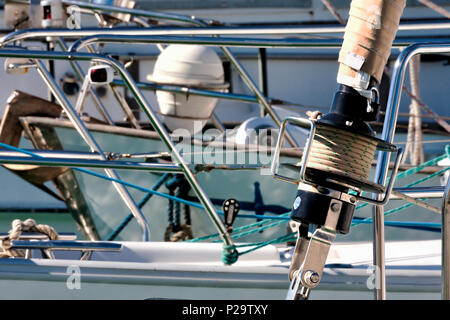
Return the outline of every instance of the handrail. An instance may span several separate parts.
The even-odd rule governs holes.
[[[191,37],[165,36],[146,36],[105,34],[100,34],[79,39],[70,47],[69,51],[74,52],[79,50],[83,47],[96,42],[133,43],[152,43],[156,44],[167,43],[171,43],[196,44],[214,46],[220,47],[227,58],[236,68],[255,96],[278,127],[281,127],[281,121],[268,102],[267,99],[254,83],[251,78],[229,50],[228,47],[232,46],[267,47],[305,47],[309,46],[313,47],[330,46],[340,47],[342,40],[334,39],[253,39],[231,38]],[[395,46],[405,46],[415,39],[409,39],[404,42],[399,40],[395,41]],[[296,148],[297,144],[288,131],[286,137],[288,142]]]
[[[158,20],[162,20],[179,22],[183,22],[191,24],[195,24],[199,26],[214,25],[220,24],[223,25],[224,23],[219,21],[191,16],[157,11],[144,10],[114,6],[91,3],[69,0],[62,0],[63,4],[70,6],[77,6],[80,8],[90,10],[93,12],[108,13],[120,13],[129,15],[133,17],[143,17]],[[321,33],[332,33],[336,32],[343,33],[345,28],[342,26],[336,26],[332,27],[318,27],[318,29],[322,29]],[[419,29],[410,26],[411,24],[400,25],[399,30],[421,30],[434,29],[432,24],[428,23]]]
[[[87,36],[71,46],[71,50],[75,50],[101,40],[111,42],[117,42],[128,41],[136,43],[178,43],[187,39],[186,38],[172,37],[157,38],[159,37],[149,38],[164,32],[151,29],[134,28],[130,29],[97,29],[72,30],[62,29],[51,30],[46,29],[22,30],[17,33],[13,33],[3,38],[3,43],[0,44],[6,44],[17,39],[28,39],[35,37],[53,35],[57,35],[63,50],[69,50],[61,38],[67,37],[76,37]],[[339,47],[341,44],[341,40],[335,39],[323,39],[319,40],[313,39],[251,39],[245,40],[237,38],[197,38],[187,38],[189,42],[198,39],[203,45],[206,42],[211,45],[213,44],[217,46],[224,40],[229,41],[234,46],[257,47],[261,46],[282,48],[297,47]],[[189,94],[207,96],[258,103],[260,99],[250,96],[239,96],[228,93],[212,92],[204,90],[190,89],[186,92],[186,88],[176,88],[172,86],[153,85],[158,86],[158,90],[184,92]],[[414,39],[409,38],[405,39],[400,38],[395,41],[393,46],[404,46],[408,45],[412,42],[423,40],[422,38]],[[96,96],[94,91],[94,101],[99,106],[100,110],[104,109]],[[75,71],[80,75],[82,70],[72,61]],[[201,29],[202,30],[212,28],[190,28],[189,31]],[[110,38],[105,39],[106,35]],[[269,105],[272,102],[267,101]],[[141,83],[137,84],[142,87]],[[15,38],[15,34],[19,36]]]
[[[88,241],[90,242],[82,241],[58,240],[35,240],[31,241],[27,240],[13,240],[10,246],[14,249],[38,249],[59,250],[80,251],[78,250],[97,251],[122,251],[122,244],[120,243],[101,241]]]
[[[199,36],[203,35],[216,36],[261,35],[272,35],[319,34],[339,32],[344,32],[344,27],[331,27],[327,28],[319,27],[298,27],[294,26],[284,27],[285,26],[277,27],[207,27],[156,27],[151,28],[119,27],[113,29],[97,28],[69,29],[62,28],[48,29],[25,29],[12,32],[0,38],[0,43],[4,44],[16,41],[21,41],[33,38],[57,37],[58,36],[65,38],[76,38],[94,35],[102,33],[105,34],[128,35],[194,35]],[[404,25],[403,30],[412,30],[450,29],[450,23],[439,23],[437,24],[430,24],[430,26],[422,24]],[[398,30],[402,30],[401,25]]]
[[[391,144],[394,138],[402,90],[406,68],[412,57],[418,54],[441,53],[446,53],[450,52],[450,42],[434,42],[430,43],[417,43],[409,46],[402,51],[398,57],[395,64],[391,82],[386,112],[381,139]],[[379,284],[374,290],[375,297],[378,299],[386,299],[386,294],[384,244],[384,208],[378,205],[374,207],[373,216],[373,237],[374,263],[377,268],[377,283]],[[384,184],[387,176],[390,154],[386,152],[380,152],[378,158],[374,181],[379,184]]]
[[[138,122],[131,109],[127,103],[122,97],[115,87],[110,84],[107,85],[112,91],[123,111],[133,127],[137,129],[141,128]],[[98,109],[103,116],[108,122],[112,124],[112,118],[110,121],[109,118],[108,112],[95,91],[92,87],[88,87],[91,94],[95,104],[97,105]],[[72,68],[82,81],[85,76],[81,68],[77,62],[71,61]],[[68,51],[68,47],[64,39],[60,37],[56,37],[56,41],[60,47],[64,51]],[[86,46],[89,52],[94,53],[94,50],[90,46]]]
[[[114,122],[112,118],[109,114],[106,108],[97,93],[93,88],[89,88],[89,91],[92,98],[98,110],[106,122],[114,126]],[[71,61],[71,64],[72,68],[76,74],[79,78],[81,81],[84,77],[83,72],[81,66],[75,61]],[[56,41],[62,50],[67,51],[68,47],[66,43],[62,38],[58,37]]]
[[[31,39],[51,37],[58,37],[66,39],[75,39],[99,35],[130,36],[165,36],[169,37],[195,35],[195,36],[220,35],[235,36],[239,34],[241,29],[231,30],[218,27],[190,28],[167,28],[156,27],[152,28],[115,28],[111,29],[99,28],[71,29],[25,29],[12,32],[0,38],[0,47],[16,41],[22,41]],[[230,43],[222,43],[222,45],[227,46],[264,47],[280,48],[317,46],[338,47],[342,44],[342,39],[338,38],[324,39],[295,39],[291,38],[287,39],[258,38],[250,39],[247,44],[238,42],[246,39],[240,38],[226,37],[216,38],[209,45],[220,45],[220,39],[230,41]],[[413,38],[405,37],[397,37],[394,41],[393,46],[404,46],[419,42],[423,42],[430,39],[430,36],[418,37]],[[279,32],[273,32],[246,33],[241,34],[256,34],[273,35]],[[446,23],[441,29],[450,29],[450,23]],[[206,37],[199,39],[204,42]],[[195,43],[199,45],[205,43]]]
[[[29,157],[21,155],[11,155],[12,152],[0,150],[0,162],[4,164],[14,164],[33,165],[55,167],[62,167],[77,168],[81,167],[86,168],[93,168],[131,170],[143,170],[149,172],[160,172],[183,173],[183,172],[179,166],[175,164],[165,164],[141,162],[125,161],[116,161],[97,159],[82,159],[78,158],[72,159],[69,158],[63,159],[59,157],[45,157],[40,158],[34,157]]]
[[[0,57],[4,57],[27,58],[36,60],[41,65],[39,70],[43,73],[45,70],[39,60],[46,60],[50,59],[57,60],[90,61],[103,63],[109,65],[115,70],[125,83],[144,112],[148,117],[152,126],[171,153],[174,159],[183,172],[187,180],[198,197],[224,242],[227,247],[233,247],[233,242],[223,223],[217,213],[212,203],[198,183],[195,177],[187,164],[180,154],[170,136],[150,106],[145,97],[141,92],[133,79],[126,69],[116,60],[110,57],[102,55],[89,53],[79,53],[53,52],[18,50],[0,49]],[[62,100],[60,102],[65,108],[71,104],[65,99],[61,99],[61,90],[52,83],[50,75],[45,74],[43,78],[52,89],[57,98]],[[77,119],[80,120],[76,114],[71,113],[69,115],[72,122],[78,126]],[[88,132],[81,132],[85,134]]]
[[[89,147],[92,152],[98,153],[102,156],[103,160],[107,160],[106,156],[94,138],[76,112],[67,98],[62,91],[51,73],[47,69],[46,65],[39,59],[31,59],[35,62],[37,70],[39,74],[47,85],[53,95],[65,112],[79,134]],[[150,241],[150,229],[147,220],[137,205],[130,193],[124,185],[117,183],[112,183],[115,189],[126,205],[132,212],[143,231],[143,241]],[[119,177],[115,170],[106,168],[104,170],[108,177],[115,179],[119,179]]]
[[[442,285],[442,300],[450,300],[450,178],[448,178],[446,186],[444,192],[441,215],[442,214],[442,228],[441,232],[442,246],[442,265],[441,269]]]
[[[88,45],[95,43],[115,43],[154,44],[160,43],[165,44],[171,44],[200,45],[220,47],[240,47],[263,48],[300,48],[315,47],[338,48],[342,47],[342,39],[294,39],[290,38],[286,39],[256,38],[223,37],[217,38],[202,36],[178,36],[174,35],[164,36],[141,33],[137,35],[133,34],[127,32],[123,34],[117,34],[113,32],[100,32],[97,34],[80,38],[71,45],[69,51],[78,51]],[[415,38],[400,38],[393,41],[393,47],[405,47],[418,42],[422,42],[430,37],[423,38],[419,37]]]

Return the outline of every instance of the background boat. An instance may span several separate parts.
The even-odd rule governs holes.
[[[311,108],[303,108],[301,112],[323,104],[325,110],[332,99],[332,94],[336,88],[335,79],[329,79],[329,84],[323,81],[323,74],[335,74],[334,66],[337,53],[336,49],[325,52],[323,56],[316,51],[300,51],[291,54],[291,59],[275,50],[268,52],[268,63],[271,67],[269,74],[269,94],[300,103]],[[238,198],[250,214],[278,214],[289,211],[295,190],[293,186],[273,181],[271,176],[263,176],[259,171],[235,172],[213,170],[207,174],[198,173],[199,182],[213,200],[215,205],[219,205],[228,197]],[[77,187],[83,195],[84,199],[101,239],[106,239],[128,214],[127,208],[113,197],[109,197],[110,184],[97,179],[74,173]],[[105,151],[128,153],[142,152],[142,150],[162,151],[162,144],[148,134],[132,129],[120,128],[113,133],[109,125],[91,123],[89,127]],[[45,131],[57,140],[45,139],[39,142],[48,145],[57,141],[52,147],[62,146],[63,150],[78,151],[88,151],[86,147],[66,121],[29,117],[22,120],[34,134],[27,133],[35,145],[38,137]],[[438,270],[436,266],[439,253],[433,252],[432,259],[418,262],[415,253],[404,257],[398,254],[407,244],[398,244],[393,259],[406,259],[405,265],[393,266],[390,272],[397,287],[393,290],[398,298],[404,289],[410,298],[424,293],[413,293],[407,283],[408,279],[402,278],[411,265],[415,263],[426,265],[419,275],[427,274],[426,279],[431,286],[426,285],[419,287],[427,296],[434,297],[438,295],[436,282]],[[448,73],[441,72],[448,57],[440,55],[427,60],[422,61],[421,78],[425,85],[420,96],[430,105],[439,107],[434,108],[439,115],[448,116],[448,108],[439,106],[445,106],[445,81]],[[366,290],[367,286],[361,284],[362,279],[367,280],[367,265],[363,263],[361,268],[355,267],[329,266],[326,273],[330,275],[329,284],[324,278],[323,295],[329,297],[329,289],[348,290],[357,292],[346,292],[350,298]],[[275,247],[268,247],[268,256],[262,271],[263,277],[269,275],[274,278],[276,292],[270,293],[271,298],[280,297],[287,280],[280,280],[280,275],[286,276],[287,265]],[[233,127],[243,120],[260,114],[260,107],[255,104],[224,103],[219,106],[218,115],[228,127]],[[137,49],[130,55],[130,47],[126,47],[125,59],[132,55],[137,79],[144,81],[151,71],[157,53],[149,54],[147,47]],[[150,223],[152,236],[157,240],[164,238],[164,224],[151,224],[167,212],[168,200],[154,197],[146,214]],[[434,130],[425,138],[440,141],[427,145],[425,152],[427,159],[442,153],[448,136],[430,120],[426,123]],[[151,174],[146,175],[127,172],[121,175],[125,180],[152,188],[159,177]],[[206,235],[214,231],[203,223],[203,214],[201,210],[192,209],[192,220],[196,222],[194,233],[198,236]],[[254,70],[258,62],[255,51],[237,50],[237,55],[245,62],[248,69]],[[138,240],[140,237],[138,225],[133,221],[116,239],[123,240]],[[286,226],[284,225],[270,231],[266,230],[247,239],[251,241],[286,233]],[[397,231],[388,234],[388,239],[406,239],[410,236],[416,240],[422,236],[415,228],[411,233],[401,233]],[[424,219],[430,222],[437,222],[440,217],[430,215],[420,209],[407,219]],[[355,286],[343,285],[341,276],[337,288],[333,286],[335,272],[341,275],[349,272],[350,282],[359,283]],[[52,292],[57,293],[51,282],[57,281],[55,277],[45,274],[50,266],[43,263],[43,270],[42,278],[46,285],[50,285]],[[359,232],[351,234],[346,240],[367,240],[368,236],[366,227],[358,227]],[[233,92],[245,91],[236,74],[230,73]],[[102,273],[96,269],[95,258],[85,263],[81,262],[82,267],[95,273]],[[297,153],[287,154],[281,160],[293,164],[299,161],[298,149]],[[171,298],[184,297],[178,293],[174,297],[170,292],[171,287],[159,296],[150,295],[154,298],[166,297]],[[233,281],[240,281],[241,265],[237,265],[233,272]],[[336,261],[344,261],[338,250],[345,250],[345,246],[336,247]],[[94,118],[100,118],[91,105],[85,109]],[[137,269],[150,267],[149,262],[138,260]],[[34,268],[40,267],[25,261],[24,268],[35,272]],[[423,232],[423,239],[437,239],[437,235]],[[68,266],[67,262],[62,262],[57,272],[61,273]],[[254,285],[249,283],[247,287],[236,286],[236,291],[247,290]],[[120,261],[129,263],[130,259],[124,254],[120,254]],[[104,50],[111,52],[118,50],[119,46],[109,46]],[[415,6],[406,11],[413,16],[418,12]],[[403,113],[408,113],[409,103],[404,100]],[[158,104],[150,92],[148,96],[153,106]],[[435,249],[438,242],[423,242],[424,249],[427,243]],[[139,244],[131,242],[132,252],[138,250]],[[439,184],[440,176],[428,183],[434,185]],[[132,192],[135,198],[141,198],[144,193]],[[103,257],[99,257],[103,269],[107,263]],[[195,266],[196,272],[205,272],[201,267]],[[261,209],[256,206],[262,203],[269,207]],[[352,265],[359,265],[353,258],[349,260]],[[444,89],[442,95],[435,94],[438,89]],[[131,269],[127,264],[119,272]],[[251,261],[252,270],[259,262]],[[360,215],[366,217],[370,215],[368,210]],[[438,86],[434,80],[441,74]],[[321,11],[319,7],[314,6],[309,9]],[[94,275],[91,283],[99,283]],[[405,140],[405,135],[397,135],[398,138]],[[235,225],[238,227],[245,223],[240,221]],[[183,265],[183,273],[190,266]],[[261,298],[265,298],[265,292],[261,291]],[[215,259],[220,250],[215,249]],[[21,146],[26,146],[29,142],[24,141]],[[176,286],[182,286],[182,282],[176,282]],[[110,281],[115,275],[108,274]],[[160,277],[160,273],[149,277]],[[429,35],[436,35],[435,29]],[[56,70],[62,70],[58,63]],[[113,265],[118,263],[112,257]],[[215,286],[214,282],[205,287]],[[197,297],[202,297],[202,293],[198,292]],[[215,272],[221,273],[219,266]],[[157,290],[151,282],[152,290]],[[293,103],[291,109],[297,109]],[[163,273],[168,270],[156,270]],[[321,297],[321,290],[316,297]],[[224,293],[217,293],[218,298]],[[322,60],[317,60],[318,54]],[[230,284],[223,286],[229,288]],[[220,180],[220,188],[217,187]]]

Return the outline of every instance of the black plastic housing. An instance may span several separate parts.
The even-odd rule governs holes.
[[[298,190],[297,195],[300,199],[295,201],[291,214],[291,218],[292,220],[306,224],[314,224],[322,227],[325,223],[331,202],[333,198],[327,195],[302,190]],[[349,232],[355,209],[355,205],[342,201],[342,206],[336,229],[337,233],[346,234]]]
[[[352,132],[370,136],[376,136],[371,127],[365,122],[376,121],[380,107],[379,103],[372,102],[368,102],[368,99],[362,96],[355,90],[351,87],[341,84],[334,97],[330,112],[317,121],[319,123],[323,123]],[[370,105],[371,110],[369,110],[368,105]]]

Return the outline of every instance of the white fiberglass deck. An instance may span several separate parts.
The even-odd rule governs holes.
[[[292,248],[269,246],[249,254],[241,256],[238,262],[231,266],[224,265],[220,262],[222,250],[222,244],[164,243],[123,242],[122,252],[94,253],[89,261],[79,261],[80,252],[62,253],[56,252],[57,260],[39,259],[0,259],[0,283],[3,289],[2,299],[154,299],[158,298],[179,299],[284,299],[289,284],[287,276]],[[392,242],[386,244],[388,299],[440,299],[440,241],[426,241]],[[322,281],[317,288],[312,291],[311,299],[373,299],[373,293],[369,288],[373,281],[371,243],[333,244]],[[72,287],[79,279],[79,289]]]

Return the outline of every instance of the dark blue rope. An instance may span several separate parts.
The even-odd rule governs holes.
[[[134,217],[132,213],[129,213],[127,217],[107,236],[106,240],[109,241],[113,241],[119,234],[129,223],[133,218]],[[166,173],[161,176],[161,177],[155,184],[152,188],[153,192],[154,191],[158,190],[171,175],[172,174]],[[152,197],[154,194],[151,193],[147,193],[142,200],[138,203],[138,207],[141,209]]]
[[[175,201],[174,212],[174,231],[178,231],[181,225],[181,203],[177,201],[176,203]],[[175,197],[180,198],[180,188],[178,188],[175,194]]]
[[[168,220],[170,226],[170,224],[173,225],[174,223],[174,200],[171,200],[170,198],[168,205],[168,212],[167,210],[168,216]],[[169,190],[169,195],[171,196],[175,195],[174,194],[172,190]]]
[[[121,180],[112,178],[87,169],[79,168],[74,168],[74,170],[92,175],[107,180],[119,183],[139,190],[157,195],[168,199],[186,204],[200,209],[204,209],[203,205],[183,199],[177,198],[172,195],[162,193]],[[407,222],[385,221],[385,226],[404,228],[413,228],[420,230],[438,232],[437,229],[440,224],[434,224],[418,222]],[[250,215],[241,214],[236,217],[242,218],[263,219],[270,219],[290,220],[289,217],[272,216]],[[38,158],[44,158],[32,152],[1,143],[0,146],[1,146],[7,149],[18,151]],[[363,220],[354,220],[360,223],[372,223],[371,220],[361,221]],[[225,214],[221,211],[217,209],[217,214],[221,215]],[[446,146],[446,152],[449,154],[450,146]]]

